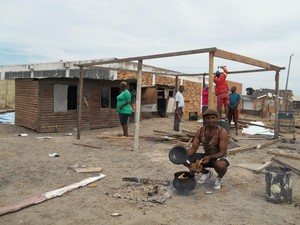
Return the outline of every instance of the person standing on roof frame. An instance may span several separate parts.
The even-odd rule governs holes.
[[[228,86],[226,80],[228,72],[226,66],[220,66],[217,68],[221,68],[223,71],[223,73],[221,73],[218,69],[216,72],[213,77],[213,81],[215,84],[215,94],[217,97],[217,109],[219,113],[220,116],[222,116],[222,112],[224,107],[225,118],[227,118],[227,107],[229,104]]]

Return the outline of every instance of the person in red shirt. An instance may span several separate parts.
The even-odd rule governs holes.
[[[226,119],[227,117],[227,107],[229,104],[228,86],[226,80],[228,72],[227,68],[224,66],[220,66],[219,69],[220,67],[223,71],[223,73],[222,73],[218,70],[215,74],[213,78],[213,80],[215,84],[215,94],[217,97],[217,109],[221,117],[222,113],[224,107],[225,117]]]

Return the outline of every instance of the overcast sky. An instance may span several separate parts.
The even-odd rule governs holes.
[[[296,96],[300,96],[300,62],[300,24],[299,1],[295,0],[212,0],[208,1],[198,0],[25,0],[0,0],[0,65],[22,64],[76,60],[84,60],[116,57],[120,58],[213,47],[254,58],[282,67],[287,67],[280,74],[280,89],[285,89],[288,71],[289,59],[292,54],[288,85],[288,89],[292,90]],[[152,65],[187,73],[199,73],[208,72],[208,54],[144,61],[145,64]],[[275,72],[258,73],[229,75],[228,79],[243,83],[243,93],[248,86],[255,89],[264,88],[275,88]],[[242,64],[215,58],[215,71],[218,65],[226,65],[228,69],[233,71],[258,68]]]

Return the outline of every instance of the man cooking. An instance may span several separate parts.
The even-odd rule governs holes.
[[[226,130],[217,124],[219,114],[217,110],[207,109],[203,114],[203,118],[206,125],[197,130],[195,134],[192,146],[188,150],[188,160],[191,164],[185,163],[184,165],[188,167],[191,172],[195,172],[201,163],[201,175],[199,183],[205,183],[213,175],[212,171],[205,169],[208,168],[214,168],[218,176],[215,181],[214,188],[215,190],[221,189],[222,185],[222,177],[226,174],[228,165],[230,165],[227,158],[227,148],[228,134]],[[200,145],[201,142],[205,153],[196,153]]]

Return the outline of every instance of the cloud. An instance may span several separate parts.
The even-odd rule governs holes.
[[[76,60],[117,57],[119,58],[202,48],[215,47],[265,61],[280,66],[287,67],[290,54],[295,53],[291,66],[289,87],[296,91],[300,81],[295,75],[300,69],[298,65],[300,50],[298,42],[300,35],[298,5],[298,1],[268,0],[264,1],[256,0],[248,1],[230,0],[226,1],[220,0],[205,1],[191,0],[129,0],[125,1],[119,0],[102,1],[96,0],[66,0],[62,1],[56,0],[49,1],[45,0],[1,0],[0,16],[5,19],[0,20],[1,35],[0,40],[0,64],[31,63],[64,60]],[[185,72],[206,72],[208,68],[208,55],[203,55],[154,60],[149,61],[157,66],[175,69]],[[260,74],[255,75],[239,75],[231,76],[238,81],[243,82],[245,88],[249,86],[255,87],[268,86],[274,81],[273,74],[269,83],[269,75]],[[230,69],[235,70],[248,68],[248,66],[215,58],[215,65],[226,63]],[[284,88],[287,71],[281,71],[280,88]],[[266,79],[262,84],[261,79]]]

